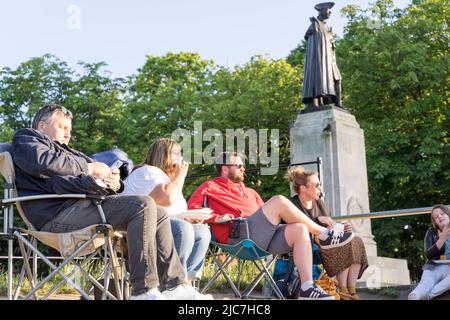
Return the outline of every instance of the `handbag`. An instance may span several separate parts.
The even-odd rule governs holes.
[[[338,292],[337,291],[337,285],[338,283],[336,279],[332,278],[329,277],[326,273],[327,272],[323,272],[317,280],[314,280],[315,284],[321,287],[323,291],[332,296],[337,300],[341,300],[341,298]]]

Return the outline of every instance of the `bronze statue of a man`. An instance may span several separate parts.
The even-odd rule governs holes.
[[[326,24],[326,20],[330,17],[331,9],[335,4],[332,2],[318,3],[314,8],[319,12],[318,18],[310,17],[311,24],[305,35],[305,39],[307,42],[302,95],[302,101],[306,104],[308,109],[325,105],[335,105],[341,108],[341,75],[336,63],[335,46],[335,36],[332,31],[331,27]]]

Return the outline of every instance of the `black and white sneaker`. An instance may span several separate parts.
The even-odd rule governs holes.
[[[302,291],[300,287],[298,299],[301,300],[335,300],[334,296],[329,295],[325,292],[320,287],[315,284],[311,287],[305,291]]]
[[[329,249],[338,247],[343,246],[351,241],[354,237],[354,233],[352,232],[338,232],[331,230],[330,229],[327,239],[323,240],[320,240],[320,247],[323,249]]]

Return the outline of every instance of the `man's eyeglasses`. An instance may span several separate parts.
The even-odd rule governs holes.
[[[245,165],[243,164],[226,164],[226,166],[234,166],[238,168],[238,169],[245,168]]]

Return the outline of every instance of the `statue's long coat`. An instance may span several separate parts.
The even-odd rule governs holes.
[[[334,36],[330,27],[325,23],[314,17],[310,18],[312,23],[305,35],[305,40],[307,41],[306,58],[304,69],[303,89],[302,90],[303,101],[308,98],[319,97],[323,96],[336,95],[335,84],[335,80],[341,80],[341,75],[337,66],[334,47]]]

